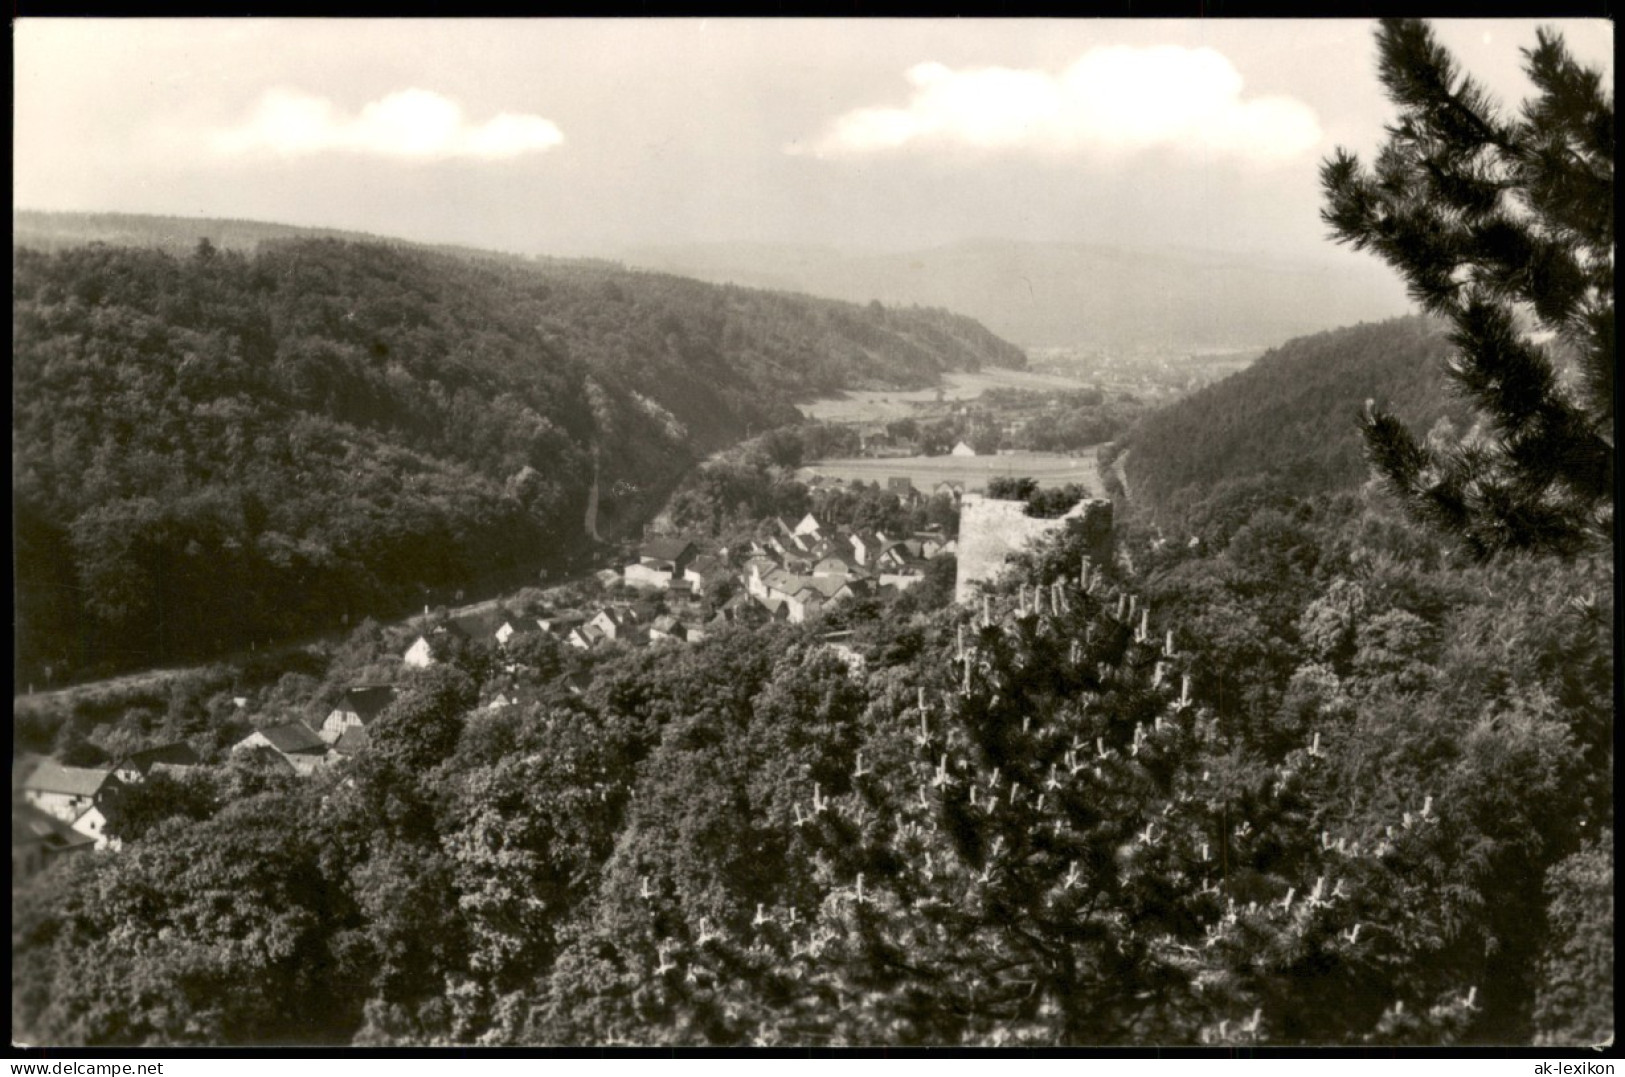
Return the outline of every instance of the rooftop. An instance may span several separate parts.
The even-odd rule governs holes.
[[[326,750],[327,745],[316,733],[300,722],[289,722],[257,730],[281,753],[300,753]]]
[[[62,765],[51,759],[43,759],[23,780],[23,788],[28,790],[77,796],[93,796],[99,791],[111,772],[112,767],[83,768]]]

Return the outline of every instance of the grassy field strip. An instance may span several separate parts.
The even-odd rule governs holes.
[[[994,476],[1031,477],[1043,487],[1055,487],[1071,483],[1081,483],[1092,495],[1105,496],[1097,464],[1095,448],[1091,447],[1077,456],[1027,452],[993,456],[963,457],[946,456],[922,457],[835,459],[816,462],[801,469],[797,475],[804,479],[816,475],[848,481],[883,482],[892,477],[908,477],[917,489],[929,495],[935,485],[944,481],[962,482],[972,493],[984,489],[989,478]]]
[[[798,405],[804,415],[814,420],[833,422],[877,422],[897,420],[914,414],[918,407],[937,403],[938,388],[917,390],[851,390],[841,397],[818,400]],[[1088,387],[1087,383],[1061,376],[1002,368],[987,368],[977,372],[951,372],[943,375],[941,389],[943,401],[963,401],[976,399],[989,388],[1014,388],[1035,391],[1069,391]]]

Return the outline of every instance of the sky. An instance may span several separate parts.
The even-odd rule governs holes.
[[[1393,112],[1376,80],[1372,24],[1364,21],[950,20],[109,20],[24,18],[15,21],[14,200],[19,208],[231,217],[345,229],[533,254],[609,256],[647,245],[722,242],[817,244],[857,251],[905,251],[988,238],[1333,257],[1319,213],[1318,163],[1340,145],[1370,156]],[[1577,58],[1612,75],[1612,26],[1603,20],[1444,20],[1435,24],[1444,43],[1506,105],[1529,93],[1518,53],[1541,24],[1560,29]]]

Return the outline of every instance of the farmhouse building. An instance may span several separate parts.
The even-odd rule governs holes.
[[[287,722],[257,730],[232,746],[232,753],[258,750],[271,752],[283,759],[299,774],[308,775],[328,761],[328,744],[315,732],[301,722]]]
[[[427,668],[435,663],[432,647],[426,636],[419,635],[403,656],[403,662],[407,667],[419,669]]]
[[[336,744],[347,730],[367,727],[393,700],[396,691],[392,685],[361,685],[350,688],[340,702],[325,718],[319,732],[321,739],[327,744]]]
[[[12,878],[14,884],[35,875],[58,856],[88,849],[95,845],[95,839],[80,832],[64,821],[30,803],[14,801],[12,805]]]
[[[21,784],[24,801],[70,825],[94,805],[112,774],[112,766],[88,768],[62,765],[51,759],[43,759],[28,771]]]

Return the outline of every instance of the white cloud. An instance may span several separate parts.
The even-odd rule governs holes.
[[[1109,46],[1091,49],[1060,73],[992,67],[955,70],[936,62],[919,63],[905,73],[914,90],[906,107],[863,107],[840,116],[808,147],[793,143],[786,152],[825,155],[858,154],[918,146],[959,146],[985,150],[1069,152],[1088,149],[1120,153],[1162,147],[1270,161],[1296,157],[1317,146],[1322,136],[1315,112],[1291,97],[1243,97],[1243,79],[1226,57],[1211,48]]]
[[[230,154],[269,152],[293,157],[332,150],[419,159],[463,157],[505,159],[548,149],[564,141],[558,126],[540,116],[502,113],[477,126],[468,124],[458,103],[437,93],[416,88],[398,91],[363,106],[355,116],[344,115],[327,99],[296,90],[281,88],[266,91],[244,124],[215,133],[213,144],[219,152]]]

